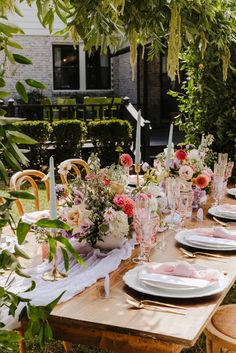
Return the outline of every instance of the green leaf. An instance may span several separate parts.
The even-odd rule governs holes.
[[[29,86],[34,87],[40,89],[46,89],[47,87],[45,85],[38,81],[31,79],[26,79],[25,81]]]
[[[57,236],[56,239],[58,242],[62,243],[65,247],[77,261],[79,263],[82,265],[86,265],[85,264],[84,262],[75,249],[71,244],[69,240],[62,236]]]
[[[21,249],[16,245],[15,244],[14,253],[15,255],[21,257],[25,259],[30,259],[30,257]]]
[[[22,169],[19,163],[16,159],[10,152],[9,150],[4,150],[4,155],[3,153],[5,160],[6,158],[6,161],[13,169],[20,170]]]
[[[26,290],[25,289],[24,293],[27,292],[33,291],[36,287],[36,282],[32,280],[31,282],[31,286]]]
[[[65,270],[68,271],[69,269],[69,257],[67,251],[63,248],[61,246],[62,255],[63,253],[64,264]]]
[[[32,64],[32,61],[24,56],[23,56],[19,54],[15,54],[14,52],[13,56],[15,60],[17,63],[29,65]]]
[[[0,219],[0,229],[2,229],[5,225],[6,227],[7,222],[8,224],[8,219]]]
[[[26,103],[28,103],[28,96],[25,88],[23,84],[19,81],[18,80],[15,86],[18,93],[24,101]]]
[[[57,304],[66,291],[63,291],[59,296],[46,306],[48,310],[49,315],[50,313],[54,308]]]
[[[35,224],[43,228],[53,228],[59,229],[70,230],[70,229],[69,225],[57,219],[53,220],[44,218],[40,220]]]
[[[18,191],[10,191],[9,194],[13,197],[22,199],[35,200],[35,195],[34,195],[30,193],[25,191],[20,191],[20,190]]]
[[[3,86],[4,88],[6,84],[4,79],[0,77],[0,85],[1,89]]]
[[[22,144],[37,144],[38,142],[32,138],[18,131],[12,131],[8,130],[7,132],[7,136],[11,139],[11,141]]]
[[[49,247],[49,262],[51,262],[55,253],[56,249],[56,243],[54,238],[52,237],[48,237]]]
[[[0,175],[1,179],[3,179],[6,184],[8,180],[8,178],[7,173],[4,165],[0,159]]]
[[[23,47],[19,44],[16,42],[8,40],[7,43],[8,45],[17,49],[23,49]]]
[[[10,95],[10,92],[2,91],[0,91],[0,98],[5,98]]]
[[[26,236],[30,230],[31,229],[31,225],[28,224],[23,222],[20,220],[17,227],[16,231],[18,242],[21,245],[24,241],[26,237]]]
[[[22,277],[26,278],[30,278],[30,276],[21,271],[22,270],[18,267],[16,267],[15,272],[17,274]]]
[[[12,36],[12,34],[24,34],[24,31],[19,27],[14,24],[11,23],[7,20],[2,19],[4,18],[0,18],[0,32],[2,32],[8,37]]]

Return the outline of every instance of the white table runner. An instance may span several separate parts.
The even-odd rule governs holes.
[[[99,278],[104,278],[111,272],[117,269],[122,260],[128,259],[131,255],[133,247],[133,241],[126,241],[121,249],[114,249],[105,253],[86,244],[79,244],[75,241],[73,241],[73,245],[85,262],[86,266],[82,266],[76,262],[73,258],[70,258],[70,268],[67,277],[58,281],[50,282],[44,281],[41,277],[44,272],[52,270],[52,263],[44,262],[37,266],[32,266],[23,271],[30,275],[31,279],[23,278],[15,275],[15,281],[9,290],[25,298],[30,298],[33,305],[45,305],[52,301],[64,291],[66,291],[62,297],[60,303],[68,300],[96,282]],[[19,326],[18,316],[24,304],[19,306],[19,307],[14,318],[8,315],[8,311],[6,308],[2,308],[0,314],[0,321],[5,323],[7,329],[13,329]],[[58,270],[62,272],[64,271],[63,259],[61,254],[58,254],[57,265]],[[32,292],[22,293],[29,287],[32,278],[36,283],[36,287]],[[0,286],[4,286],[7,277],[0,277]]]

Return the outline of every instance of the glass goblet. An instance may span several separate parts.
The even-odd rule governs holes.
[[[152,246],[152,240],[153,236],[152,232],[153,228],[153,223],[151,217],[151,209],[150,198],[145,200],[136,200],[135,205],[134,223],[134,227],[136,235],[136,240],[140,245],[140,253],[139,257],[133,259],[134,262],[148,262],[150,259],[150,253]]]

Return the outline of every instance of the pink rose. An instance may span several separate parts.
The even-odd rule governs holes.
[[[134,164],[133,163],[132,157],[128,154],[122,154],[120,157],[120,161],[121,165],[122,165],[126,167],[130,167]]]
[[[181,179],[188,180],[192,179],[193,175],[193,171],[194,172],[192,168],[189,166],[184,166],[180,167],[179,171],[179,175]]]
[[[213,175],[213,173],[211,169],[210,168],[206,168],[208,169],[203,170],[201,174],[206,175],[208,177],[209,181],[210,182]]]

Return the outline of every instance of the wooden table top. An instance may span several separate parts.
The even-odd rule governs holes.
[[[194,299],[170,299],[158,297],[154,297],[136,292],[125,285],[122,278],[126,271],[136,266],[131,259],[124,261],[119,268],[110,275],[111,286],[110,295],[107,299],[104,295],[104,279],[100,280],[94,285],[65,303],[56,306],[51,315],[54,321],[63,320],[63,325],[70,325],[101,332],[113,332],[116,334],[126,334],[139,337],[156,339],[178,345],[186,346],[190,346],[194,345],[205,326],[220,304],[236,279],[236,251],[234,252],[224,252],[225,255],[230,257],[221,262],[202,258],[191,260],[191,263],[208,266],[227,273],[229,278],[229,284],[222,293],[209,297]],[[187,308],[185,316],[180,315],[149,310],[132,309],[126,302],[127,294],[139,299],[152,299],[184,306]],[[161,250],[157,246],[152,250],[151,259],[153,261],[159,262],[181,260],[185,260],[178,249],[180,245],[175,241],[174,237],[175,231],[169,230],[159,237],[165,237],[166,248]],[[191,228],[217,225],[213,220],[206,218],[203,222],[199,222],[192,220],[186,223],[186,228]],[[135,248],[133,256],[136,256],[139,250]],[[226,199],[230,203],[235,203],[234,199]]]

